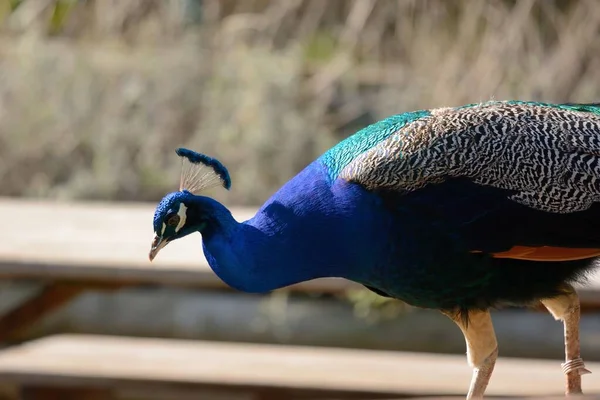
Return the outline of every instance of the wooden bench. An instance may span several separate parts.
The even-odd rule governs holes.
[[[152,220],[155,204],[81,202],[67,203],[21,199],[0,199],[0,215],[19,215],[19,224],[11,224],[11,229],[0,230],[0,280],[33,280],[43,285],[43,289],[35,296],[28,299],[0,318],[0,342],[8,340],[21,330],[85,291],[101,289],[114,289],[143,285],[190,287],[206,289],[229,289],[210,269],[202,253],[200,234],[170,243],[151,264],[147,257],[152,236]],[[328,278],[315,280],[295,285],[283,290],[326,293],[337,293],[362,286],[343,279]],[[600,271],[587,287],[579,288],[583,310],[600,309]],[[237,220],[249,219],[256,210],[252,208],[234,208],[233,213]]]
[[[266,345],[82,335],[56,335],[19,345],[0,352],[0,384],[18,386],[23,399],[86,399],[89,394],[104,399],[116,398],[120,394],[132,398],[158,399],[160,393],[170,399],[202,399],[201,394],[213,393],[208,397],[227,394],[233,399],[344,399],[348,398],[376,399],[415,396],[431,396],[464,395],[472,374],[464,356],[273,345]],[[514,396],[560,396],[563,392],[564,379],[558,361],[524,360],[500,358],[488,391],[489,395]],[[600,394],[600,379],[584,377],[584,387],[587,394]],[[589,370],[600,372],[600,363],[588,363]]]
[[[39,294],[22,303],[0,319],[0,342],[10,339],[15,333],[88,290],[111,289],[145,285],[231,290],[212,271],[203,255],[200,234],[170,243],[151,264],[147,258],[152,237],[153,204],[81,202],[68,203],[18,199],[0,198],[0,215],[19,215],[19,223],[12,225],[10,230],[0,230],[0,280],[32,280],[44,285]],[[360,286],[342,279],[320,279],[292,286],[289,290],[325,293],[339,293],[349,288]],[[235,208],[232,213],[239,220],[249,219],[257,210],[249,208]]]

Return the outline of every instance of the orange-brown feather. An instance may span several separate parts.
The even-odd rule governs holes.
[[[506,258],[536,261],[571,261],[597,257],[600,256],[600,248],[570,248],[543,246],[541,247],[514,246],[509,250],[504,252],[492,253],[494,258]]]

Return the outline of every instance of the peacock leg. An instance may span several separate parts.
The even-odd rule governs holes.
[[[564,325],[565,355],[565,363],[562,364],[562,369],[566,376],[566,395],[582,394],[581,381],[581,375],[591,372],[586,369],[580,354],[580,341],[579,334],[580,306],[579,299],[573,287],[567,284],[565,294],[554,298],[542,300],[542,304],[546,307],[556,320],[562,320]]]
[[[465,338],[467,349],[467,357],[469,364],[473,369],[473,374],[469,390],[467,395],[467,399],[471,399],[482,398],[489,382],[493,371],[498,353],[498,347],[494,329],[489,311],[470,311],[468,314],[468,319],[463,319],[460,314],[456,313],[445,312],[460,328]]]

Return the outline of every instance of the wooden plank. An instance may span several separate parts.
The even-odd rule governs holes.
[[[64,388],[52,386],[38,386],[30,387],[26,386],[20,390],[20,400],[109,400],[114,399],[112,392],[110,390],[93,388],[81,388],[77,387],[73,388]]]
[[[0,317],[0,343],[17,339],[22,330],[28,327],[44,317],[49,313],[56,310],[65,305],[78,296],[89,290],[113,290],[122,288],[124,285],[120,283],[90,282],[54,281],[42,286],[40,291],[27,298],[13,306],[13,308]]]
[[[420,397],[408,398],[403,398],[402,400],[464,400],[464,397],[454,396],[437,396],[433,397],[425,396]],[[531,397],[514,397],[509,400],[565,400],[565,396],[535,396]],[[600,395],[577,395],[577,400],[600,400]],[[379,399],[377,400],[401,400],[400,399]],[[365,400],[372,400],[370,399],[362,399]],[[486,398],[490,398],[487,395]]]
[[[10,339],[11,335],[36,321],[43,316],[67,303],[86,289],[80,286],[70,284],[52,283],[43,288],[41,292],[26,300],[4,315],[0,319],[0,343]]]
[[[327,297],[289,296],[274,295],[268,299],[259,296],[208,291],[165,290],[127,290],[117,294],[97,293],[79,298],[70,306],[58,312],[15,338],[20,341],[60,332],[135,336],[180,339],[200,339],[236,342],[271,343],[421,352],[465,354],[465,340],[459,328],[446,317],[437,311],[415,309],[400,313],[391,319],[385,317],[364,319],[358,317],[351,303]],[[534,312],[519,309],[491,311],[501,357],[544,358],[560,362],[564,353],[563,324],[554,320],[548,312]],[[580,327],[581,351],[585,361],[600,361],[599,333],[600,329],[600,313],[590,313],[582,317]]]
[[[81,202],[71,203],[18,199],[0,198],[0,215],[19,215],[19,223],[6,230],[0,231],[0,278],[23,279],[98,281],[183,286],[196,286],[214,288],[226,288],[225,284],[211,271],[203,254],[200,233],[169,244],[151,264],[147,258],[153,233],[152,224],[155,204]],[[357,285],[342,279],[329,278],[294,285],[297,290],[338,292]],[[239,221],[249,219],[257,210],[250,208],[236,208],[231,211]]]
[[[214,342],[79,335],[56,335],[10,348],[0,353],[0,382],[5,383],[112,388],[168,386],[237,388],[241,390],[289,390],[353,394],[397,396],[425,395],[435,396],[464,394],[472,374],[464,356],[273,345],[233,344]],[[487,393],[491,395],[514,396],[562,396],[564,378],[558,362],[543,360],[520,360],[500,357]],[[587,394],[600,394],[600,380],[585,376],[584,389]],[[600,371],[600,363],[586,363],[591,371]]]
[[[24,279],[96,281],[182,286],[195,286],[209,288],[226,288],[225,284],[211,271],[202,252],[201,235],[195,234],[169,244],[151,264],[147,257],[152,236],[152,221],[155,204],[83,202],[55,202],[20,199],[0,198],[0,215],[19,215],[19,223],[12,225],[10,230],[0,230],[0,278]],[[338,292],[361,286],[343,279],[325,278],[294,285],[291,289],[322,292]],[[591,276],[589,283],[580,289],[582,302],[600,307],[600,270]],[[246,220],[256,212],[255,208],[234,208],[232,212],[237,220]]]

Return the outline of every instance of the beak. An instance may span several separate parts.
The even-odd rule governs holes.
[[[153,260],[161,249],[165,247],[168,243],[168,240],[162,238],[162,237],[155,235],[155,236],[152,242],[151,249],[149,253],[149,259],[152,263]]]

